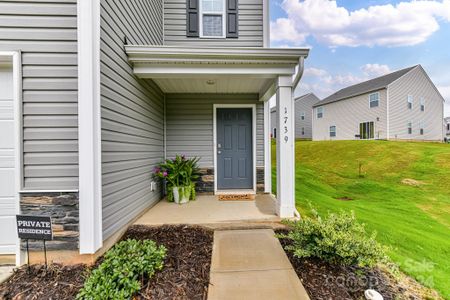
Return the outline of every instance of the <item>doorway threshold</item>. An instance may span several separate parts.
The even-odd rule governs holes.
[[[225,189],[223,190],[217,190],[215,193],[215,195],[247,195],[249,194],[254,195],[257,193],[252,189]]]

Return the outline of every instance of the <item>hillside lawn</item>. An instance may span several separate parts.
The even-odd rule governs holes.
[[[377,231],[377,238],[380,243],[390,246],[389,255],[400,267],[406,273],[425,285],[434,288],[446,299],[450,299],[450,144],[377,141],[326,141],[320,142],[296,141],[296,205],[299,212],[304,215],[311,215],[310,205],[323,215],[328,211],[353,210],[358,220],[366,224],[368,231]],[[273,190],[276,194],[276,152],[274,143],[272,149],[272,160]],[[359,176],[359,162],[362,166],[362,177]]]

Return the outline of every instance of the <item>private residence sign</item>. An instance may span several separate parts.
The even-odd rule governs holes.
[[[18,236],[20,239],[24,239],[29,240],[27,239],[40,240],[52,240],[53,236],[52,227],[51,217],[35,216],[17,215],[16,217]]]

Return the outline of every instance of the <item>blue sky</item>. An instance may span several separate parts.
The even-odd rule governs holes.
[[[311,52],[305,64],[305,74],[296,95],[313,91],[320,97],[324,97],[343,87],[399,69],[419,64],[423,66],[446,100],[445,115],[450,117],[450,0],[408,1],[371,0],[367,1],[343,0],[334,1],[324,0],[269,0],[271,20],[271,47],[311,47]]]

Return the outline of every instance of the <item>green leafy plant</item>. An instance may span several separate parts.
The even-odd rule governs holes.
[[[141,287],[140,283],[145,277],[150,278],[159,270],[163,269],[163,262],[166,255],[166,249],[163,245],[158,247],[154,241],[148,240],[140,241],[130,239],[119,243],[106,253],[103,261],[98,268],[93,271],[85,282],[84,286],[77,295],[77,299],[87,299],[91,300],[110,299],[130,299]]]
[[[349,213],[345,212],[340,212],[339,214],[329,213],[326,218],[322,218],[315,212],[312,218],[306,217],[298,221],[286,221],[293,229],[287,233],[279,235],[280,238],[285,238],[293,242],[287,246],[285,250],[292,251],[294,256],[300,258],[315,257],[330,263],[346,266],[355,265],[362,267],[372,267],[378,263],[387,261],[385,253],[385,248],[376,241],[376,232],[367,235],[364,224],[358,223],[353,212]]]
[[[167,183],[168,191],[168,200],[173,201],[172,187],[179,187],[179,191],[180,195],[184,193],[187,198],[194,200],[196,195],[195,190],[195,184],[200,176],[198,165],[199,158],[195,157],[188,160],[184,155],[176,155],[175,159],[168,159],[158,165],[153,172],[154,177]]]

